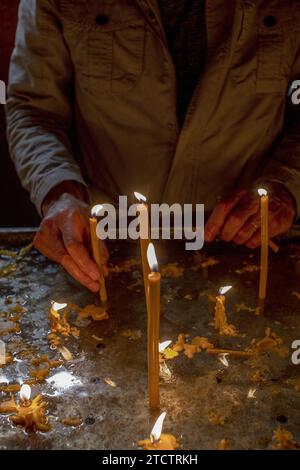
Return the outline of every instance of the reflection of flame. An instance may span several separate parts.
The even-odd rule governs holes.
[[[152,442],[156,442],[160,440],[161,435],[163,426],[163,424],[166,414],[166,412],[163,412],[159,417],[154,425],[150,435],[150,438]]]
[[[158,270],[158,263],[154,246],[152,243],[149,243],[147,251],[147,258],[149,266],[152,272],[154,272]]]
[[[227,359],[228,353],[223,353],[225,354],[221,354],[219,357],[219,361],[226,367],[229,367],[229,363]]]
[[[9,384],[9,379],[5,376],[4,375],[0,375],[0,384],[5,383],[5,384]]]
[[[81,385],[82,383],[79,378],[75,377],[70,373],[66,371],[56,373],[52,376],[47,378],[46,382],[50,384],[55,388],[59,390],[66,390],[72,387],[77,385]]]
[[[232,287],[233,286],[223,286],[225,287],[221,287],[219,290],[219,294],[221,295],[225,295]]]
[[[134,192],[134,195],[139,202],[144,202],[144,204],[147,200],[147,199],[144,195],[140,194],[142,193]]]
[[[260,188],[259,190],[258,188],[258,192],[259,196],[267,196],[267,194],[268,194],[266,190],[262,188]]]
[[[51,301],[52,307],[53,310],[57,312],[58,311],[63,309],[67,307],[67,303],[60,303],[53,301]]]
[[[91,214],[94,218],[95,217],[99,216],[99,214],[103,208],[103,205],[98,205],[100,204],[96,205],[91,209]]]
[[[253,389],[249,389],[248,393],[247,398],[252,399],[256,398],[255,393],[256,395],[256,390],[254,387]]]
[[[159,343],[159,353],[161,353],[173,342],[170,340],[168,340],[162,343]]]
[[[104,381],[110,386],[114,388],[117,386],[115,382],[111,379],[109,378],[105,378]]]
[[[168,367],[165,361],[164,361],[159,364],[160,370],[160,376],[166,381],[170,381],[172,377],[172,373]]]
[[[31,387],[27,384],[23,384],[20,390],[20,397],[21,401],[26,401],[30,400],[31,394]]]

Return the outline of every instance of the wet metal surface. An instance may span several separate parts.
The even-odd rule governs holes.
[[[300,301],[292,292],[300,292],[300,275],[296,258],[291,258],[297,247],[284,246],[278,254],[271,254],[268,295],[265,315],[259,317],[248,311],[235,312],[235,305],[243,303],[250,307],[257,307],[258,272],[237,274],[246,263],[258,263],[259,252],[253,256],[250,251],[218,243],[208,248],[209,254],[218,260],[219,264],[208,268],[208,279],[201,270],[193,272],[192,252],[185,252],[183,244],[170,241],[156,243],[160,264],[177,261],[185,270],[183,276],[178,278],[164,278],[162,282],[162,303],[161,340],[176,340],[179,333],[187,333],[191,337],[204,336],[217,347],[237,349],[247,348],[253,338],[263,339],[267,326],[283,339],[283,346],[289,349],[289,354],[284,358],[270,352],[262,356],[254,364],[244,359],[228,357],[229,366],[224,365],[219,358],[202,352],[189,359],[182,353],[176,358],[167,362],[170,373],[161,376],[161,408],[168,412],[163,430],[178,437],[182,449],[216,449],[220,440],[227,436],[233,449],[271,449],[273,432],[280,424],[293,433],[295,440],[300,442],[300,392],[295,390],[293,380],[300,379],[300,367],[291,363],[291,343],[300,337]],[[128,273],[112,274],[108,283],[109,305],[109,319],[97,322],[86,319],[79,322],[80,339],[68,338],[64,344],[73,353],[73,360],[52,371],[45,382],[33,386],[33,394],[42,393],[47,401],[48,417],[52,428],[49,433],[26,434],[23,429],[12,426],[7,415],[0,415],[0,449],[136,449],[138,440],[148,437],[155,418],[149,411],[147,401],[146,322],[144,294],[142,286],[131,287],[140,276],[139,266]],[[89,293],[71,279],[58,267],[33,250],[17,263],[17,270],[10,276],[0,278],[1,295],[0,311],[5,312],[18,301],[28,310],[20,320],[21,333],[2,336],[7,348],[12,350],[14,362],[0,369],[0,386],[9,383],[21,383],[29,377],[30,360],[19,353],[33,347],[35,357],[45,354],[52,359],[62,359],[58,351],[50,349],[47,337],[50,330],[48,312],[51,299],[60,302],[75,303],[82,307],[97,302],[97,297]],[[221,337],[216,333],[212,324],[212,315],[205,292],[216,294],[219,287],[232,284],[234,289],[226,295],[227,311],[230,323],[234,324],[242,335],[234,338]],[[116,264],[125,259],[139,258],[139,244],[131,242],[110,244],[111,262]],[[77,427],[66,426],[60,421],[71,416],[79,416],[83,423]],[[141,339],[130,339],[122,334],[128,329],[141,331]],[[263,374],[263,382],[255,385],[250,377],[258,370]],[[13,260],[1,256],[0,269]],[[0,402],[10,398],[10,393],[0,392]],[[218,415],[221,424],[213,424],[210,417]],[[253,398],[248,398],[250,389],[256,389]],[[11,296],[12,305],[5,304],[7,296]],[[69,321],[76,326],[76,314]],[[17,250],[21,246],[10,246]]]

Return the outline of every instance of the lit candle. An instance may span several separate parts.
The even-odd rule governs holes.
[[[163,424],[166,414],[165,412],[160,415],[155,424],[152,430],[150,435],[150,439],[147,439],[138,441],[138,445],[145,450],[175,450],[180,446],[175,436],[168,434],[162,434],[162,430]]]
[[[259,295],[259,312],[263,312],[264,308],[264,304],[266,296],[267,281],[268,263],[268,250],[269,244],[268,221],[268,212],[269,200],[267,192],[265,189],[258,189],[258,193],[261,198],[261,257],[260,272]]]
[[[167,340],[162,343],[159,343],[159,353],[160,369],[165,366],[161,364],[164,364],[165,360],[173,359],[178,356],[178,352],[173,349],[169,347],[172,343],[172,341],[171,340]]]
[[[51,303],[50,314],[54,321],[54,319],[60,320],[60,314],[58,313],[59,311],[64,309],[67,307],[67,303],[60,303],[53,301],[51,301]]]
[[[215,329],[219,331],[221,333],[225,324],[227,324],[227,319],[225,307],[225,294],[233,287],[231,286],[226,286],[219,289],[219,295],[216,296],[215,313]]]
[[[148,276],[150,272],[148,263],[147,258],[147,251],[150,240],[149,231],[149,218],[147,201],[146,197],[141,194],[137,192],[134,192],[135,197],[139,202],[137,209],[139,223],[140,237],[140,246],[142,266],[144,283],[145,292],[147,308],[148,308]]]
[[[97,216],[102,209],[103,209],[103,205],[97,205],[92,208],[91,212],[91,216],[89,220],[90,226],[91,239],[92,243],[93,256],[96,263],[99,268],[100,273],[99,286],[99,293],[101,302],[105,304],[107,301],[107,293],[105,283],[104,275],[103,271],[105,267],[105,262],[103,254],[101,251],[100,243],[96,233],[97,223]]]
[[[223,335],[236,336],[237,334],[236,328],[232,325],[228,324],[226,312],[225,307],[225,295],[233,286],[225,286],[219,289],[219,295],[216,296],[215,313],[215,329],[218,330],[219,334]]]
[[[19,425],[23,426],[27,430],[37,430],[42,432],[46,432],[50,430],[50,426],[47,419],[46,414],[46,404],[43,400],[42,396],[40,394],[31,401],[30,399],[31,395],[31,389],[29,385],[23,384],[20,391],[20,402],[16,406],[16,410],[17,414],[12,416],[10,419],[15,425]]]
[[[168,340],[166,341],[162,342],[164,343],[159,343],[159,353],[161,353],[165,351],[172,343],[172,340]]]
[[[148,378],[149,400],[149,404],[151,408],[159,408],[160,401],[159,394],[159,347],[160,325],[160,284],[161,276],[158,270],[158,265],[155,250],[153,244],[150,242],[147,252],[147,260],[151,272],[148,276],[148,287],[149,291],[148,304],[148,351]]]

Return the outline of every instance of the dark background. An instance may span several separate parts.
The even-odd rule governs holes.
[[[21,186],[9,156],[5,133],[5,127],[4,106],[0,105],[0,197],[0,227],[17,226],[37,226],[39,223],[39,218],[34,207],[31,203],[27,192]],[[17,21],[17,13],[19,0],[0,0],[0,79],[7,83],[9,60],[13,48]]]

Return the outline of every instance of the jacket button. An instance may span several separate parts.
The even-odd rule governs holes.
[[[101,26],[104,25],[105,25],[109,22],[109,18],[108,15],[104,14],[99,14],[96,18],[96,23]]]
[[[277,24],[277,20],[276,17],[272,16],[273,15],[269,15],[264,18],[264,25],[267,27],[272,27],[276,25]]]

